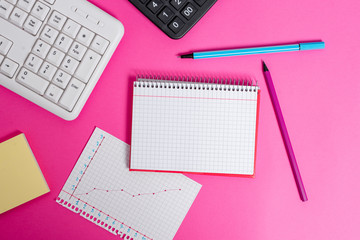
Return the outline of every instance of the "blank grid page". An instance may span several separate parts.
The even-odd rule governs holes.
[[[161,81],[154,82],[143,80],[134,83],[131,161],[130,168],[134,170],[148,170],[171,171],[215,173],[254,175],[255,145],[258,87],[252,86],[241,86]]]

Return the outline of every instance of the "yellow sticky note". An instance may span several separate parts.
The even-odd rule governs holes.
[[[20,134],[4,142],[0,143],[0,214],[22,204],[46,193],[50,191],[45,179],[32,152],[24,134]]]

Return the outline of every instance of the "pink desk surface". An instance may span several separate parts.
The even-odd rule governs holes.
[[[130,138],[131,83],[137,74],[175,75],[188,74],[207,76],[250,76],[257,79],[262,90],[261,96],[256,175],[255,179],[187,174],[189,177],[200,183],[203,187],[174,239],[249,239],[254,240],[303,239],[360,239],[360,210],[359,197],[360,147],[360,80],[359,19],[360,1],[287,0],[259,0],[255,1],[219,0],[197,25],[182,40],[171,40],[159,30],[126,0],[92,0],[92,2],[122,21],[125,27],[125,35],[79,117],[70,123],[55,116],[0,86],[0,140],[4,140],[18,132],[25,133],[51,189],[50,193],[0,215],[0,239],[117,239],[119,238],[57,204],[55,200],[95,126],[99,127],[128,143]],[[205,50],[287,43],[322,39],[326,44],[326,50],[238,57],[192,61],[175,58],[177,54],[197,50]],[[301,202],[296,187],[261,69],[261,59],[266,61],[271,72],[308,196],[309,202]]]

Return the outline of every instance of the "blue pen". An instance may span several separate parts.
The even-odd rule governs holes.
[[[303,43],[283,45],[260,47],[245,48],[228,50],[208,51],[200,52],[196,52],[189,54],[182,55],[179,57],[183,58],[202,59],[208,58],[225,57],[232,56],[251,55],[256,54],[273,53],[282,52],[299,51],[306,50],[325,49],[325,42],[307,42],[307,43]]]

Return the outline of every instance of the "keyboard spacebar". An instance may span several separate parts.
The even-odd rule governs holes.
[[[17,83],[18,82],[23,85],[37,93],[41,95],[43,95],[49,84],[49,82],[35,74],[28,70],[24,68],[22,68],[18,75],[17,79]]]
[[[70,82],[64,93],[61,98],[59,102],[59,105],[69,111],[72,111],[73,108],[81,94],[85,86],[85,84],[74,78],[70,81]]]

